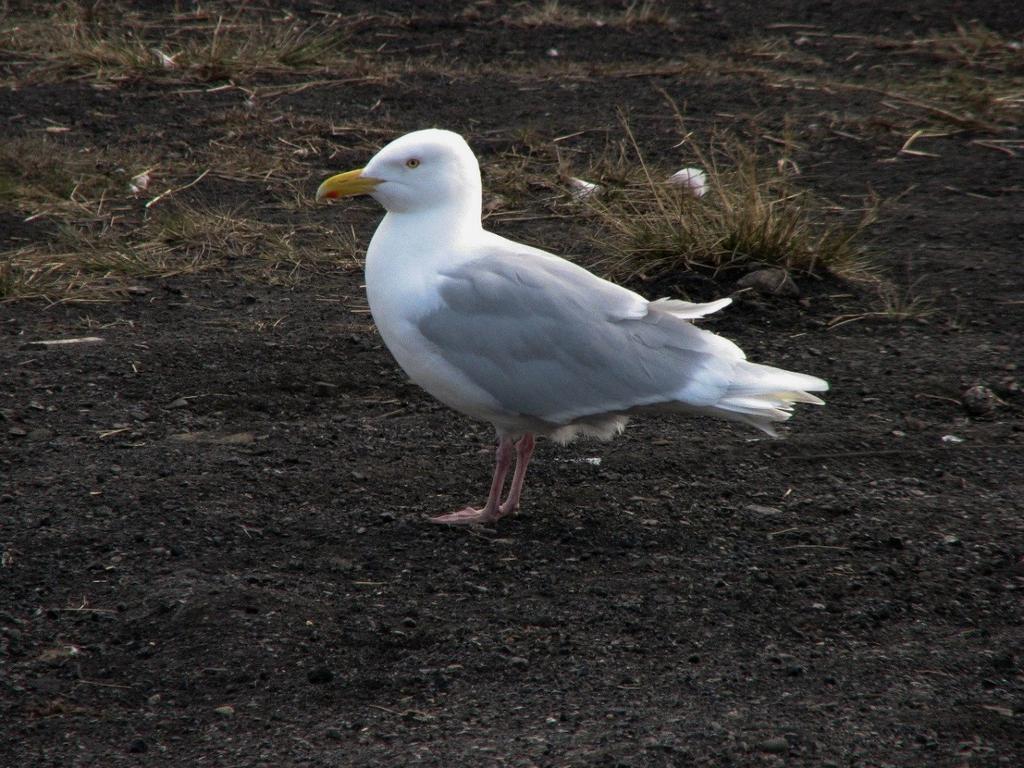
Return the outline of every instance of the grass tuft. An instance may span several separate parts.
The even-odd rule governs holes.
[[[115,299],[136,280],[229,269],[246,279],[275,283],[290,283],[323,270],[353,268],[352,249],[343,245],[340,254],[328,230],[312,223],[295,226],[294,214],[312,208],[312,181],[301,176],[307,170],[300,161],[306,154],[320,152],[315,144],[274,141],[223,142],[197,153],[189,160],[155,156],[144,146],[77,146],[68,138],[37,134],[0,140],[0,200],[5,226],[0,226],[0,299],[41,298],[51,301],[91,301]],[[256,182],[282,192],[281,201],[252,208],[212,202],[222,199],[226,185],[248,189]]]
[[[167,278],[216,270],[229,270],[245,278],[270,283],[293,282],[300,271],[355,268],[355,259],[343,239],[341,255],[337,254],[337,241],[326,229],[268,222],[248,212],[197,203],[180,201],[168,203],[140,221],[96,227],[92,222],[76,223],[66,220],[57,223],[52,237],[46,242],[0,253],[0,299],[44,298],[50,301],[99,301],[116,299],[128,286],[130,281],[147,278]]]
[[[103,81],[163,77],[182,80],[215,81],[247,77],[260,73],[306,69],[336,63],[345,58],[348,29],[339,22],[303,23],[288,15],[280,19],[243,19],[244,5],[230,16],[197,10],[188,15],[176,14],[174,24],[157,24],[97,3],[59,3],[49,16],[9,17],[0,33],[3,46],[33,79],[58,81],[70,75],[86,74]]]
[[[847,278],[865,274],[868,267],[864,249],[856,244],[857,236],[872,218],[868,214],[853,228],[826,219],[826,206],[808,191],[797,188],[785,165],[771,164],[747,145],[734,138],[720,136],[705,149],[690,135],[683,142],[695,164],[707,172],[707,193],[699,198],[664,181],[672,172],[648,167],[630,134],[631,146],[621,147],[591,168],[587,178],[601,183],[607,192],[588,198],[585,205],[598,226],[593,238],[600,248],[612,254],[600,266],[610,278],[618,280],[652,280],[691,270],[711,275],[763,266],[780,267],[797,274],[814,274],[827,271]]]

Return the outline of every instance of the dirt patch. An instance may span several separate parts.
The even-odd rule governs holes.
[[[81,238],[147,232],[164,203],[231,216],[247,226],[234,240],[169,241],[162,269],[128,273],[115,262],[78,274],[74,297],[68,271],[34,299],[0,302],[0,709],[0,751],[15,765],[597,765],[1016,766],[1024,760],[1024,472],[1021,219],[1020,18],[1016,3],[924,3],[910,12],[879,4],[711,3],[678,9],[656,3],[474,5],[380,2],[370,18],[361,3],[293,3],[297,23],[345,29],[346,56],[329,47],[326,64],[248,61],[233,79],[197,69],[117,73],[78,63],[55,72],[10,41],[35,6],[14,3],[4,18],[2,114],[14,139],[45,142],[62,157],[102,151],[103,164],[75,171],[80,192],[44,188],[28,209],[13,174],[0,174],[0,222],[6,266],[40,255],[67,265]],[[724,128],[799,169],[799,182],[853,217],[874,198],[882,203],[866,241],[897,292],[887,297],[824,275],[799,280],[800,296],[759,297],[748,291],[706,326],[736,340],[754,359],[820,375],[832,382],[826,409],[803,409],[784,440],[772,441],[719,422],[637,419],[616,442],[539,446],[520,515],[484,532],[439,529],[425,518],[482,499],[490,469],[491,429],[447,411],[402,377],[371,326],[355,260],[380,214],[371,202],[316,208],[310,197],[324,175],[361,164],[378,145],[403,131],[435,124],[464,132],[508,200],[490,215],[491,229],[594,264],[599,258],[549,156],[582,168],[620,138],[623,109],[649,162],[679,168],[680,125],[670,103],[701,136]],[[206,35],[218,19],[139,2],[125,15],[163,45],[190,24]],[[633,286],[648,294],[728,295],[735,283],[681,275]],[[273,4],[256,2],[228,21],[275,27],[292,18]],[[258,254],[259,223],[289,246],[287,258]],[[145,194],[132,195],[127,182],[151,165],[165,169]],[[967,101],[955,83],[985,77],[992,99]],[[208,269],[182,269],[207,242],[221,242]],[[526,155],[529,178],[513,183],[497,166]],[[967,412],[960,396],[976,384],[995,392]],[[103,341],[43,348],[29,342],[78,337]]]

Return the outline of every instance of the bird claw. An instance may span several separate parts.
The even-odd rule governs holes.
[[[468,507],[451,513],[430,518],[430,522],[437,524],[454,525],[480,525],[496,521],[502,516],[499,511],[484,509],[475,509],[471,507]]]

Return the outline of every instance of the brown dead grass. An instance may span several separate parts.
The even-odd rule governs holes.
[[[548,26],[568,28],[595,27],[608,27],[625,28],[641,24],[650,24],[670,26],[675,23],[663,0],[629,0],[619,13],[600,13],[582,10],[559,0],[545,0],[539,3],[526,5],[505,17],[505,23],[531,27]]]
[[[44,135],[0,140],[0,202],[8,215],[15,215],[40,233],[30,243],[8,240],[0,254],[0,299],[41,298],[51,301],[92,301],[117,299],[135,279],[154,277],[170,277],[228,268],[245,277],[266,282],[292,281],[322,269],[352,268],[355,247],[321,227],[296,220],[295,211],[312,206],[310,173],[293,154],[295,146],[270,143],[264,154],[244,144],[219,145],[187,161],[147,157],[138,149],[110,147],[101,151]],[[215,182],[254,188],[272,186],[282,202],[231,206],[209,201],[206,185]]]
[[[656,279],[692,270],[712,275],[759,266],[780,267],[797,274],[833,273],[846,278],[864,278],[871,270],[866,250],[856,240],[873,218],[873,210],[866,211],[852,227],[837,218],[834,208],[798,186],[789,165],[759,155],[750,145],[728,134],[718,134],[704,144],[689,134],[681,143],[690,159],[682,164],[700,168],[707,174],[707,192],[702,198],[664,182],[676,169],[652,168],[647,164],[627,128],[627,140],[598,160],[582,175],[604,187],[603,193],[588,197],[583,206],[597,226],[593,237],[600,250],[612,254],[600,265],[605,274],[615,280]]]
[[[952,30],[919,38],[901,39],[884,36],[857,37],[877,47],[904,53],[928,55],[960,68],[981,69],[999,73],[1024,68],[1024,41],[1006,36],[990,29],[980,22],[975,21],[967,23],[957,23]]]
[[[98,80],[157,78],[204,81],[239,80],[258,74],[311,69],[342,64],[351,57],[346,48],[350,29],[339,19],[317,23],[303,23],[286,13],[272,18],[247,14],[246,4],[199,7],[191,12],[166,14],[159,23],[127,11],[114,4],[69,2],[56,4],[49,15],[9,16],[2,19],[0,43],[22,79],[34,81],[60,81],[69,77],[87,76]]]
[[[0,300],[35,298],[51,301],[115,301],[131,290],[134,281],[146,278],[168,278],[216,270],[228,270],[242,277],[269,284],[292,283],[304,276],[327,269],[352,269],[359,261],[353,239],[339,238],[325,228],[312,225],[298,226],[268,222],[250,211],[177,200],[158,210],[155,214],[129,226],[110,226],[100,231],[67,223],[58,224],[52,239],[0,253]]]

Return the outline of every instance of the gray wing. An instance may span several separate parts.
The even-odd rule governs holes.
[[[444,360],[493,397],[511,413],[530,416],[552,423],[564,424],[588,415],[627,411],[640,406],[679,401],[698,406],[714,404],[728,388],[735,364],[744,354],[731,342],[697,328],[682,318],[700,316],[728,302],[695,305],[684,302],[649,302],[635,293],[601,279],[568,261],[527,249],[510,253],[492,252],[441,273],[439,291],[442,305],[419,319],[418,329]]]

